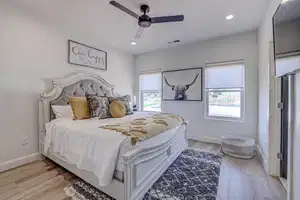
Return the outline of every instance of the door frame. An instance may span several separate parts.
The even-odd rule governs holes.
[[[281,152],[281,109],[277,106],[281,101],[281,79],[275,76],[275,67],[274,50],[273,52],[274,47],[274,43],[272,40],[269,44],[269,83],[270,87],[269,92],[269,124],[268,147],[268,168],[267,170],[269,175],[276,176],[280,177],[280,159],[278,159],[277,154]]]

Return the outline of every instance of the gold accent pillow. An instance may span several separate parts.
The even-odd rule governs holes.
[[[73,119],[76,120],[89,119],[90,117],[90,111],[88,105],[88,103],[86,97],[74,97],[68,96],[68,99],[71,105],[73,113]]]
[[[111,115],[112,115],[112,117],[116,118],[120,118],[124,117],[126,113],[126,109],[125,104],[121,101],[114,100],[116,101],[112,101],[109,106],[109,110]]]

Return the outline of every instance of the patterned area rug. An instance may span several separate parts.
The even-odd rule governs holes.
[[[217,195],[218,184],[220,171],[220,167],[222,159],[219,155],[187,149],[183,152],[151,188],[145,196],[143,200],[215,200]],[[71,186],[65,189],[66,194],[74,200],[115,200],[112,198],[92,186],[83,181],[77,181]]]

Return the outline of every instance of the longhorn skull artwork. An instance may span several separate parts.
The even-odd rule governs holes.
[[[164,79],[166,83],[175,93],[174,100],[188,100],[188,98],[186,92],[196,81],[199,75],[199,72],[194,79],[190,84],[185,85],[179,84],[175,85],[171,85],[167,80],[165,76],[164,75]]]

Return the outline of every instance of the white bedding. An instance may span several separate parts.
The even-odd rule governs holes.
[[[115,170],[124,171],[124,163],[122,157],[123,154],[133,149],[162,143],[167,141],[174,136],[178,127],[177,127],[162,134],[145,141],[139,142],[134,146],[131,145],[131,139],[117,132],[101,129],[98,127],[105,125],[112,124],[126,120],[131,120],[135,118],[147,116],[147,113],[136,113],[133,115],[128,115],[121,119],[113,119],[115,118],[104,119],[75,120],[64,118],[56,119],[46,124],[46,134],[44,144],[44,152],[46,155],[51,148],[51,153],[57,153],[64,157],[68,163],[75,164],[77,168],[86,170],[94,173],[99,180],[99,185],[104,186],[110,184]]]

